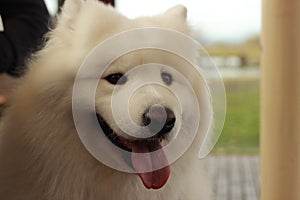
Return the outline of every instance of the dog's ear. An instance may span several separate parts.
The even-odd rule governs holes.
[[[61,11],[61,13],[59,17],[59,21],[60,25],[64,27],[70,28],[72,27],[72,23],[77,17],[78,13],[79,13],[82,6],[88,1],[97,1],[95,0],[66,0],[63,5]]]
[[[80,9],[80,8],[83,4],[86,1],[84,0],[66,0],[63,5],[62,10],[62,15],[65,15],[71,17],[76,15]]]
[[[164,15],[171,18],[178,19],[184,21],[186,21],[187,15],[187,8],[185,6],[181,5],[176,5],[178,6],[175,6],[167,10]]]

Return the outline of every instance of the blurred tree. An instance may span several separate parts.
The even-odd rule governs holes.
[[[227,57],[228,56],[239,56],[241,59],[243,65],[246,66],[259,66],[260,56],[260,51],[261,53],[260,46],[260,41],[258,36],[254,36],[239,44],[235,44],[217,43],[209,45],[205,47],[210,55],[213,56]]]

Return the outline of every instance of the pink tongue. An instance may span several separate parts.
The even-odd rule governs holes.
[[[132,144],[132,151],[131,158],[133,166],[141,179],[145,187],[149,189],[158,189],[164,186],[168,179],[170,174],[170,168],[169,163],[162,147],[158,141],[154,141],[150,144],[143,141],[139,141]],[[166,166],[162,168],[160,166]]]

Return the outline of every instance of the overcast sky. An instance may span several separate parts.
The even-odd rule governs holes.
[[[120,12],[129,17],[132,18],[145,15],[152,15],[164,12],[167,9],[175,5],[180,4],[185,5],[188,9],[188,22],[197,30],[202,41],[205,41],[209,43],[214,42],[223,42],[238,43],[252,36],[259,34],[261,29],[261,0],[116,0],[117,8]],[[49,7],[51,12],[55,12],[55,0],[45,0]]]
[[[261,28],[261,0],[117,0],[117,7],[122,13],[131,18],[144,15],[151,15],[161,13],[168,8],[178,4],[185,5],[188,9],[188,20],[199,33],[199,36],[203,39],[209,42],[214,42],[218,41],[235,43],[240,42],[254,35],[259,35]]]

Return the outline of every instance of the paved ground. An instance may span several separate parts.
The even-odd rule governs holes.
[[[259,178],[259,158],[255,156],[213,156],[209,158],[209,164],[214,185],[214,189],[216,196],[216,200],[259,200],[260,189]]]

